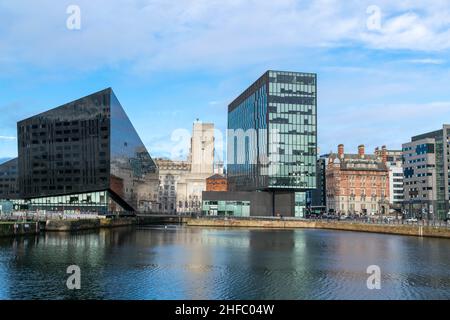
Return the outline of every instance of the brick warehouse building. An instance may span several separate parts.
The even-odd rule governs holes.
[[[227,191],[227,179],[224,175],[216,174],[206,179],[206,191],[225,192]]]
[[[369,155],[365,154],[365,148],[363,144],[358,147],[358,154],[344,154],[344,145],[338,145],[338,154],[334,153],[330,154],[326,170],[327,209],[338,214],[353,214],[366,215],[387,214],[389,211],[389,170],[387,166],[385,156]]]

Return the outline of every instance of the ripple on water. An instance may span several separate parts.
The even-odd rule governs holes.
[[[0,241],[0,280],[4,285],[0,287],[0,298],[24,299],[431,299],[450,299],[450,241],[443,239],[418,239],[410,237],[317,230],[232,230],[177,227],[173,228],[150,228],[112,229],[102,233],[66,234],[48,234],[22,242]],[[82,271],[82,291],[68,293],[65,287],[66,267],[72,264],[78,264]],[[382,274],[382,290],[368,290],[366,283],[368,276],[365,269],[372,264],[379,264]]]

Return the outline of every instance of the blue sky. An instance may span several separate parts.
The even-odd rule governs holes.
[[[322,153],[334,150],[339,143],[345,143],[347,151],[356,151],[357,145],[363,143],[369,151],[384,144],[391,148],[398,148],[413,135],[440,128],[442,124],[450,122],[450,0],[414,1],[314,0],[251,0],[124,0],[108,1],[0,0],[0,158],[16,156],[16,122],[22,119],[107,87],[112,87],[152,156],[168,156],[173,146],[172,133],[176,128],[190,130],[195,118],[214,123],[221,131],[226,129],[227,105],[267,69],[313,72],[318,73],[319,146]],[[81,11],[81,30],[69,30],[66,26],[68,5],[78,5]],[[374,28],[374,12],[370,5],[375,5],[381,16]]]

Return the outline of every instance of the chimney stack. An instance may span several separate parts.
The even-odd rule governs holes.
[[[358,153],[360,158],[364,158],[365,152],[365,146],[363,145],[359,145],[358,148]]]
[[[339,158],[343,158],[344,154],[344,146],[343,144],[339,144],[338,147],[338,154]]]
[[[382,153],[381,151],[382,158],[382,162],[385,163],[387,162],[387,150],[385,145],[383,146],[382,147]]]

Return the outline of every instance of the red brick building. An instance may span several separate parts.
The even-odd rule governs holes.
[[[326,171],[326,181],[327,209],[335,212],[339,214],[351,214],[366,215],[389,214],[389,171],[386,161],[386,155],[381,153],[377,155],[369,155],[365,154],[365,148],[363,144],[358,147],[358,154],[344,154],[344,145],[338,145],[338,154],[334,153],[330,154]]]
[[[206,191],[226,192],[228,188],[227,187],[227,179],[224,175],[216,174],[206,179]]]

